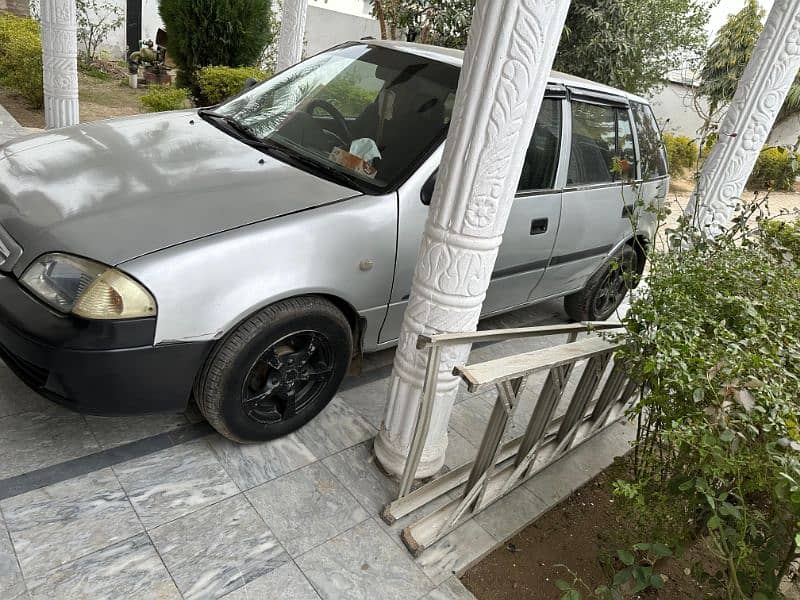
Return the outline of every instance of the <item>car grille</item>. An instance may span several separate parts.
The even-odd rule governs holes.
[[[0,271],[10,272],[19,260],[22,254],[22,249],[6,230],[0,225]]]

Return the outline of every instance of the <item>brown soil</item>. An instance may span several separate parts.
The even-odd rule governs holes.
[[[571,570],[592,590],[610,582],[616,569],[623,567],[613,556],[617,549],[631,547],[633,543],[654,540],[638,539],[635,531],[631,531],[631,520],[609,491],[613,475],[605,472],[551,510],[465,573],[461,581],[480,600],[558,600],[564,595],[554,584],[559,579],[572,583]],[[669,600],[701,599],[706,595],[686,571],[698,562],[709,569],[712,562],[703,544],[699,543],[676,559],[668,559],[657,566],[656,571],[665,576],[667,585],[659,593],[649,592],[641,597]],[[579,582],[576,586],[587,597],[586,589]]]
[[[127,86],[127,80],[115,78],[102,79],[79,72],[80,122],[86,122],[142,113],[142,109],[139,99],[146,90],[140,89],[134,90]],[[0,102],[8,111],[22,126],[27,127],[43,128],[45,124],[44,119],[44,111],[40,109],[31,109],[23,98],[0,87]]]

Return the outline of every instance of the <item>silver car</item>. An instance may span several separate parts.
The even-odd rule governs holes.
[[[0,356],[27,384],[54,401],[90,414],[122,414],[182,410],[193,395],[204,416],[221,434],[238,441],[265,440],[284,435],[312,419],[334,395],[354,356],[395,345],[408,298],[413,270],[451,116],[462,58],[461,52],[398,42],[364,41],[344,44],[304,61],[216,107],[94,122],[20,139],[0,149]],[[660,202],[668,186],[666,160],[656,122],[645,100],[614,89],[554,72],[550,80],[484,308],[486,316],[562,295],[573,320],[606,319],[626,294],[624,273],[642,273],[654,218],[641,207]]]

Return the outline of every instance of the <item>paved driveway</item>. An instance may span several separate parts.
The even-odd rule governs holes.
[[[244,446],[234,444],[215,434],[193,409],[185,413],[125,418],[103,418],[78,415],[54,405],[27,390],[5,366],[0,365],[0,598],[285,598],[454,599],[471,597],[453,576],[545,509],[552,498],[545,499],[533,489],[520,488],[508,498],[513,510],[489,511],[466,523],[414,561],[402,546],[398,535],[409,519],[388,527],[376,515],[396,491],[396,485],[381,474],[374,464],[370,446],[381,420],[393,350],[368,357],[364,375],[347,379],[336,399],[315,420],[295,434],[273,442]],[[462,389],[454,412],[446,465],[453,467],[472,458],[493,397],[470,395]],[[557,301],[489,320],[482,327],[507,327],[559,322],[565,318]],[[473,351],[474,360],[559,343],[561,339],[539,339],[480,347]],[[581,481],[591,476],[590,467],[583,466]]]

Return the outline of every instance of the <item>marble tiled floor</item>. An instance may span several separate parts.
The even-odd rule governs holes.
[[[392,351],[369,356],[363,376],[348,379],[329,407],[308,426],[282,440],[248,447],[232,444],[201,424],[197,412],[119,419],[80,416],[46,402],[24,387],[0,364],[0,599],[9,600],[28,598],[130,598],[399,599],[456,600],[472,598],[455,576],[584,482],[626,449],[631,432],[619,425],[588,443],[455,531],[414,560],[403,547],[398,533],[419,514],[388,527],[377,517],[383,505],[394,497],[397,487],[375,466],[370,445],[380,423]],[[453,467],[472,458],[492,397],[470,395],[461,390],[451,425],[447,465]],[[557,323],[565,319],[557,302],[486,321],[484,328]],[[560,343],[561,338],[475,348],[477,360]]]

